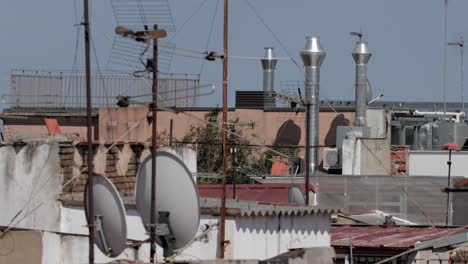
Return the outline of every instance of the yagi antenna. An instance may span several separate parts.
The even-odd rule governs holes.
[[[165,92],[158,92],[158,101],[164,103],[168,106],[171,106],[171,101],[174,101],[174,107],[177,107],[177,101],[184,99],[191,99],[213,94],[216,88],[214,84],[207,84],[205,85],[195,86],[191,88],[183,89],[178,89]],[[131,96],[119,95],[114,98],[118,99],[116,104],[120,107],[127,107],[133,104],[142,105],[148,105],[152,103],[152,94],[144,94],[140,95],[135,95]],[[178,92],[185,93],[192,90],[195,95],[185,96],[187,95],[181,96],[177,96]],[[136,98],[143,98],[148,99],[142,101],[132,100]],[[200,88],[207,88],[207,91],[199,91]],[[168,97],[172,95],[177,94],[173,97]],[[165,99],[164,95],[169,95]]]
[[[350,32],[350,36],[351,35],[359,37],[359,41],[361,41],[363,36],[363,34],[360,30],[359,32]]]

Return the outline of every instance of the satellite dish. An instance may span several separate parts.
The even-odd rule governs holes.
[[[124,206],[117,190],[110,180],[103,176],[94,174],[93,179],[93,199],[94,223],[87,223],[96,225],[94,237],[94,241],[103,254],[110,257],[115,257],[121,254],[125,248],[127,239],[126,216]],[[85,188],[85,207],[86,219],[88,220],[89,211],[88,182]]]
[[[289,204],[300,205],[304,205],[306,204],[305,199],[305,197],[301,189],[296,186],[290,186],[288,190],[288,200]]]
[[[198,230],[200,214],[199,199],[197,188],[187,167],[178,157],[168,152],[158,151],[156,155],[156,224],[167,224],[172,237],[171,244],[172,249],[179,249],[184,247],[192,241]],[[145,227],[149,232],[151,205],[151,155],[142,162],[137,174],[136,195],[136,206]],[[163,247],[161,240],[157,237],[156,242],[159,246]],[[163,219],[163,214],[168,217]]]

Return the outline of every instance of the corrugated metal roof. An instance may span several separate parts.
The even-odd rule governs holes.
[[[292,184],[288,183],[289,184],[241,184],[236,185],[236,195],[239,200],[251,201],[258,202],[266,203],[287,205],[289,202],[288,195],[288,191]],[[222,185],[218,184],[201,184],[203,185],[198,185],[198,189],[200,197],[209,198],[217,198],[221,197]],[[226,197],[232,197],[233,189],[233,185],[226,185]],[[293,185],[298,187],[302,190],[304,190],[304,184],[297,184]],[[314,186],[310,184],[309,190],[314,192]]]
[[[353,247],[380,248],[400,248],[405,249],[413,247],[418,242],[442,237],[446,235],[451,235],[455,233],[465,232],[467,229],[439,227],[431,227],[397,226],[390,227],[376,226],[332,226],[331,230],[332,236],[331,246],[343,246],[348,247],[350,242],[350,235],[352,238]]]
[[[400,226],[403,225],[415,225],[417,224],[407,220],[406,220],[378,210],[373,210],[369,212],[355,213],[349,213],[341,214],[337,217],[345,218],[347,219],[356,221],[358,223],[368,225],[383,225],[385,221],[386,217],[387,217],[391,216],[393,221],[395,221],[396,225]]]
[[[298,216],[302,215],[325,214],[339,213],[339,209],[329,208],[323,208],[307,206],[278,205],[257,203],[250,201],[226,200],[226,206],[228,215],[255,216],[287,215],[293,215]],[[219,214],[220,205],[221,203],[220,199],[206,198],[200,198],[200,205],[203,213]]]

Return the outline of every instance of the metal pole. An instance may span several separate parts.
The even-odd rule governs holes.
[[[451,154],[452,150],[450,148],[449,153],[449,159],[447,163],[448,167],[448,175],[447,192],[447,207],[446,222],[446,226],[448,226],[449,222],[450,204],[450,191],[451,185],[450,187],[451,179]]]
[[[156,212],[155,206],[156,204],[156,162],[157,140],[156,141],[157,133],[157,104],[158,82],[158,69],[157,65],[158,45],[158,39],[154,37],[153,42],[153,58],[152,65],[153,63],[152,72],[153,76],[152,89],[152,144],[151,152],[152,164],[151,198],[151,216],[150,223],[151,221],[150,232],[150,262],[154,264],[156,251],[155,238]],[[154,30],[158,29],[158,25],[154,25]]]
[[[443,103],[444,107],[443,122],[445,122],[446,116],[446,64],[447,36],[447,22],[448,4],[448,0],[445,0],[445,18],[444,41],[444,45],[443,68]]]
[[[89,263],[92,264],[94,263],[94,235],[95,231],[94,218],[94,206],[93,183],[93,164],[92,127],[92,117],[91,84],[90,75],[91,77],[90,68],[90,34],[89,15],[89,11],[88,0],[84,0],[84,18],[85,50],[86,84],[87,112],[87,139],[88,155],[87,160],[88,180],[88,188],[89,210],[88,218],[89,238]]]
[[[169,145],[172,146],[173,142],[173,119],[170,119],[170,125],[169,140]]]
[[[231,161],[233,168],[232,172],[233,174],[232,184],[233,186],[232,198],[235,199],[236,199],[236,170],[237,164],[235,164],[236,160],[236,147],[234,147],[231,148],[232,157],[232,161]],[[234,145],[235,146],[235,142],[234,143],[233,141]]]
[[[461,38],[460,40],[461,46],[460,44],[461,52],[461,95],[462,107],[462,111],[465,112],[464,101],[464,44],[463,37],[459,37]]]
[[[221,135],[222,137],[222,184],[221,207],[220,240],[219,257],[224,260],[225,250],[225,231],[226,209],[226,188],[227,166],[227,111],[227,91],[228,87],[227,83],[228,71],[228,0],[224,0],[224,16],[223,39],[224,52],[223,57],[223,104],[222,127]]]

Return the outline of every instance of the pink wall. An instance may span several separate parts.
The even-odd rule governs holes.
[[[242,123],[253,122],[255,128],[241,127],[244,136],[255,144],[272,144],[278,136],[284,141],[295,141],[301,145],[305,145],[304,113],[286,112],[273,112],[260,110],[238,109],[227,113],[229,120],[239,119]],[[113,142],[122,136],[134,123],[139,125],[120,140],[126,142],[140,142],[149,140],[151,133],[151,126],[148,121],[150,114],[146,108],[101,108],[99,112],[99,141]],[[181,139],[190,130],[191,126],[199,126],[204,124],[205,111],[188,111],[184,113],[158,112],[158,133],[170,133],[170,120],[173,119],[173,139]],[[350,112],[337,113],[331,112],[320,112],[320,145],[335,145],[335,126],[348,124],[344,119],[348,120],[351,125],[354,120],[354,113]],[[47,130],[45,124],[39,125],[23,125],[17,119],[13,125],[6,120],[4,124],[4,134],[6,141],[13,135],[21,136],[42,135],[47,135]],[[69,126],[59,122],[61,129],[63,133],[75,133],[86,140],[86,126]],[[288,126],[283,126],[289,119]]]

